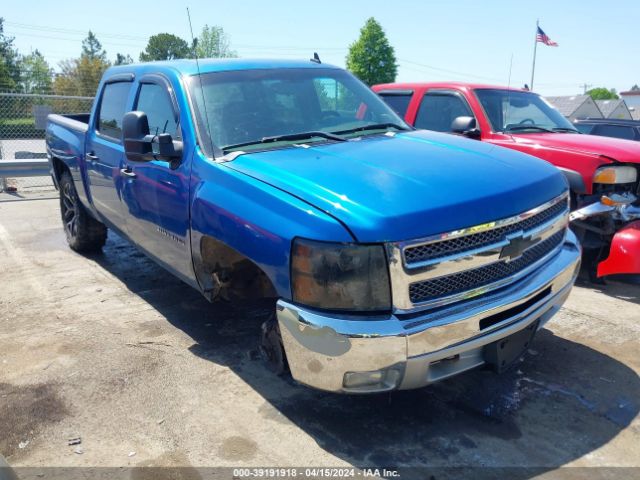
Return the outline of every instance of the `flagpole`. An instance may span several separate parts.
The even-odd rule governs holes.
[[[538,31],[539,25],[539,19],[537,19],[536,24],[536,32],[534,40],[534,45],[533,62],[531,76],[530,90],[533,91],[534,85],[535,63],[536,63],[537,43],[538,43],[537,38]]]

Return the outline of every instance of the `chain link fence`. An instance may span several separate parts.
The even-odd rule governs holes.
[[[5,160],[30,160],[46,158],[45,133],[47,115],[52,113],[61,114],[84,113],[90,111],[94,97],[65,96],[36,94],[0,93],[0,163]],[[3,178],[0,170],[0,191],[35,191],[53,189],[50,177]]]

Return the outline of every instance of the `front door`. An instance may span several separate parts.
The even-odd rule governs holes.
[[[447,90],[432,89],[425,94],[422,99],[415,119],[414,126],[419,129],[423,129],[441,132],[451,132],[452,121],[461,116],[474,117],[473,113],[467,102],[461,94]]]
[[[155,160],[145,162],[125,160],[124,166],[126,179],[123,186],[123,198],[127,215],[127,231],[132,240],[158,261],[180,276],[188,278],[193,277],[189,231],[189,183],[190,175],[188,154],[184,158],[171,162]],[[180,125],[180,113],[169,81],[163,77],[154,75],[141,78],[133,110],[143,111],[147,115],[151,134],[169,133],[175,141],[183,140]]]

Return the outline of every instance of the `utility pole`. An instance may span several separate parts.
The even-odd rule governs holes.
[[[594,85],[584,83],[578,86],[583,87],[583,94],[586,94],[588,89]]]

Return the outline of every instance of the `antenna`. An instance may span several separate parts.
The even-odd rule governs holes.
[[[513,53],[512,51],[510,59],[509,72],[508,78],[507,95],[507,101],[506,110],[504,114],[503,123],[504,123],[503,128],[506,127],[506,120],[508,117],[509,110],[510,106],[510,92],[511,94],[510,86],[512,70],[513,58]]]
[[[313,58],[310,59],[310,61],[315,63],[320,64],[322,63],[319,56],[317,52],[314,52]]]
[[[192,43],[193,52],[195,60],[203,103],[203,107],[207,128],[212,154],[214,158],[223,156],[224,154],[218,147],[214,146],[211,131],[205,97],[205,94],[202,82],[202,77],[199,65],[199,61],[197,51],[197,43],[193,33],[192,25],[189,8],[186,7]]]

